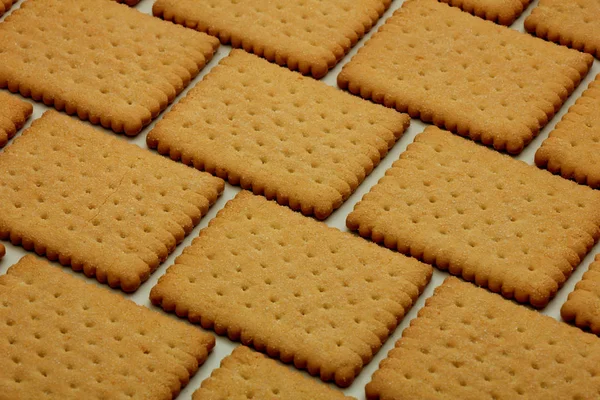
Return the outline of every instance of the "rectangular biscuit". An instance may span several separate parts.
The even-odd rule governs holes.
[[[540,0],[538,5],[525,20],[525,29],[536,36],[589,53],[600,59],[600,2],[596,0]]]
[[[17,2],[17,0],[0,0],[0,16],[1,16],[11,8],[13,4]]]
[[[536,152],[535,161],[538,166],[569,179],[573,179],[580,183],[589,185],[593,188],[600,188],[600,73],[584,93],[568,111]]]
[[[600,338],[503,299],[496,295],[451,277],[436,289],[407,329],[375,373],[366,388],[367,400],[408,399],[462,399],[469,400],[492,399],[597,399],[600,395]]]
[[[82,119],[128,135],[135,135],[165,108],[211,58],[219,42],[210,36],[167,23],[110,1],[86,0],[27,0],[0,24],[0,86],[72,114],[76,114]]]
[[[537,307],[544,307],[600,236],[600,193],[481,146],[435,127],[429,127],[417,137],[386,174],[356,206],[347,219],[348,227],[377,242],[411,255],[493,291]]]
[[[306,75],[310,74],[316,78],[321,78],[336,64],[377,21],[391,4],[391,0],[254,0],[232,1],[196,0],[159,0],[154,3],[153,10],[154,15],[218,37],[223,44],[230,44],[234,47],[241,48]]]
[[[24,257],[0,277],[0,383],[2,399],[148,399],[173,399],[206,359],[215,342],[214,337],[200,330],[149,310],[103,288],[88,284],[30,255]]]
[[[566,321],[575,323],[578,327],[589,329],[596,334],[600,335],[600,253],[590,265],[588,271],[585,272],[581,281],[577,283],[573,292],[569,294],[567,302],[563,306],[561,310],[562,318]]]
[[[147,136],[147,145],[170,157],[214,174],[270,199],[276,198],[279,203],[323,220],[343,203],[379,162],[400,137],[410,123],[409,116],[357,98],[327,85],[277,66],[241,50],[234,50],[225,58],[164,117]]]
[[[225,206],[159,280],[149,295],[153,303],[216,332],[267,353],[321,378],[343,387],[350,385],[358,373],[372,358],[392,332],[427,284],[432,274],[431,267],[303,216],[264,198],[243,191]]]
[[[436,0],[407,0],[342,70],[338,78],[339,86],[363,97],[396,109],[459,134],[513,154],[520,153],[560,107],[588,71],[593,61],[592,57],[480,19]]]
[[[345,396],[340,392],[304,376],[259,353],[255,352],[244,346],[238,346],[230,355],[222,360],[219,368],[214,370],[209,378],[203,381],[201,386],[192,396],[192,400],[246,400],[250,398],[263,399],[310,400],[317,399],[330,400],[349,400],[355,398]]]
[[[0,148],[5,146],[7,143],[25,123],[31,115],[33,111],[33,106],[29,103],[21,100],[15,96],[10,95],[2,91],[0,94]]]
[[[0,154],[0,239],[10,239],[13,244],[20,244],[26,249],[60,262],[110,285],[128,291],[136,290],[191,230],[214,202],[223,189],[224,184],[222,180],[165,159],[55,111],[48,111]]]
[[[465,11],[484,19],[490,20],[503,25],[511,25],[522,13],[532,0],[439,0],[453,6],[458,7]]]

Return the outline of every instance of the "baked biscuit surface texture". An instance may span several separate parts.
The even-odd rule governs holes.
[[[586,184],[594,188],[600,188],[600,76],[599,74],[583,94],[562,118],[536,153],[535,161],[538,166],[547,169],[568,179],[572,179],[582,184]]]
[[[31,115],[33,111],[32,105],[4,92],[0,92],[0,147],[4,147],[7,143],[25,123]]]
[[[525,20],[525,29],[539,37],[589,53],[600,59],[600,3],[596,0],[540,0],[539,4]]]
[[[223,180],[173,162],[97,130],[83,123],[54,111],[48,111],[0,154],[0,238],[7,239],[39,254],[60,262],[110,285],[128,291],[136,290],[198,222],[223,189]]]
[[[500,150],[516,154],[524,148],[556,112],[587,73],[593,61],[593,57],[472,16],[455,7],[433,0],[408,0],[385,23],[344,67],[338,78],[338,85],[358,95],[409,114]]]
[[[386,246],[411,255],[505,296],[540,307],[545,306],[600,236],[600,193],[469,141],[435,127],[429,127],[419,135],[376,185],[361,200],[347,219],[347,227]]]
[[[154,15],[218,37],[222,43],[245,49],[269,60],[317,78],[323,77],[377,21],[391,3],[391,0],[247,0],[243,1],[215,0],[157,0],[153,7]]]
[[[16,0],[0,0],[0,16],[1,16],[11,8],[14,3],[16,3]]]
[[[374,400],[415,398],[426,399],[455,399],[476,400],[485,398],[508,399],[596,399],[600,394],[599,366],[600,362],[600,338],[503,299],[497,295],[450,277],[438,288],[407,329],[375,373],[366,388],[367,400]]]
[[[244,346],[238,346],[230,355],[222,360],[220,368],[214,370],[209,378],[202,382],[202,386],[192,396],[192,400],[219,400],[223,399],[236,400],[247,400],[250,394],[252,398],[265,399],[310,400],[316,399],[331,400],[349,400],[355,398],[345,396],[339,391],[332,389],[282,365],[260,353],[255,352]]]
[[[216,67],[174,107],[147,136],[147,145],[170,157],[214,174],[270,199],[276,198],[279,203],[321,219],[325,218],[343,203],[380,161],[401,136],[411,121],[407,115],[368,102],[273,64],[241,50],[235,50]]]
[[[531,2],[531,0],[439,0],[454,6],[458,7],[468,12],[481,18],[493,21],[503,25],[509,25],[513,23]]]
[[[575,290],[569,294],[568,301],[562,306],[561,313],[563,319],[569,322],[574,322],[579,328],[589,329],[596,334],[600,334],[600,255],[597,255],[594,262],[590,264],[589,268],[583,276],[582,280],[575,285]]]
[[[162,21],[111,1],[83,0],[27,0],[0,24],[0,86],[72,114],[76,114],[82,119],[128,135],[135,135],[164,109],[210,59],[219,44],[215,38]]]
[[[0,277],[0,334],[3,339],[0,343],[0,385],[3,399],[40,399],[44,398],[73,399],[91,398],[168,400],[174,398],[206,359],[215,342],[214,337],[195,328],[149,310],[105,289],[88,284],[33,256],[24,257]]]
[[[431,267],[418,261],[390,251],[301,215],[264,198],[244,191],[226,205],[175,262],[152,290],[150,296],[153,303],[201,325],[279,359],[343,387],[350,385],[355,377],[379,349],[418,297],[431,277]]]

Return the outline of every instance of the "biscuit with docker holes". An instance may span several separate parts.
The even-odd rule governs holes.
[[[332,400],[349,400],[355,398],[345,396],[339,391],[332,389],[282,365],[260,353],[255,352],[244,346],[238,346],[230,355],[222,360],[219,368],[214,370],[209,378],[203,381],[201,386],[192,396],[192,400],[245,400],[249,398],[266,399],[277,398],[289,400],[311,400],[315,399]]]
[[[569,294],[567,302],[563,306],[561,310],[562,317],[565,321],[572,322],[580,328],[589,329],[594,333],[600,335],[600,253],[590,265],[588,271],[585,272],[581,281],[577,283],[573,292]]]
[[[412,399],[463,399],[468,400],[491,399],[597,399],[600,395],[600,338],[504,299],[497,295],[450,277],[439,287],[414,319],[372,377],[372,381],[366,387],[367,400]]]
[[[347,219],[347,227],[388,247],[413,256],[444,270],[521,302],[528,302],[536,307],[544,307],[563,284],[600,236],[600,193],[499,153],[435,127],[429,127],[419,135],[376,185],[361,200]]]
[[[128,135],[136,135],[175,98],[210,60],[219,44],[215,38],[165,22],[111,1],[85,0],[26,0],[21,7],[10,14],[0,26],[0,88],[6,88],[70,114],[76,114],[79,118]]]
[[[16,3],[17,0],[0,0],[0,16],[1,16],[11,8],[14,3]]]
[[[280,65],[285,65],[291,69],[318,78],[325,76],[371,27],[375,24],[391,3],[391,0],[255,0],[233,1],[211,0],[159,0],[154,3],[153,12],[155,16],[219,37],[221,42],[254,53]]]
[[[599,74],[583,94],[568,111],[536,152],[535,161],[537,165],[565,178],[574,180],[582,184],[586,184],[594,188],[600,188],[600,75]]]
[[[119,287],[128,292],[136,290],[194,227],[223,190],[224,182],[210,175],[171,161],[93,128],[86,124],[55,111],[48,111],[0,153],[0,237],[66,265],[113,287]]]
[[[92,399],[144,399],[169,400],[175,397],[205,360],[216,342],[213,336],[193,327],[152,311],[106,289],[87,283],[29,254],[0,276],[0,383],[2,399]]]
[[[391,334],[427,284],[432,274],[431,267],[416,260],[391,251],[302,215],[259,196],[242,191],[224,207],[159,280],[149,296],[154,304],[209,329],[289,363],[342,387],[349,385]]]
[[[7,143],[25,123],[31,115],[33,111],[33,106],[29,103],[21,100],[16,97],[2,91],[0,94],[0,147],[4,147]]]
[[[465,11],[484,19],[485,19],[504,25],[510,25],[522,14],[526,7],[530,4],[532,0],[439,0],[453,6],[458,7]]]
[[[338,79],[339,86],[353,93],[416,117],[495,148],[515,154],[520,153],[524,148],[556,112],[590,69],[593,57],[478,18],[436,0],[408,0],[386,22],[342,69]]]
[[[593,55],[600,59],[600,3],[596,0],[540,0],[538,5],[525,20],[525,30],[537,36]]]
[[[381,160],[400,137],[410,123],[408,116],[355,97],[322,83],[287,70],[241,50],[234,50],[163,117],[147,137],[148,146],[196,168],[207,171],[270,199],[276,198],[279,203],[323,220],[343,203]]]

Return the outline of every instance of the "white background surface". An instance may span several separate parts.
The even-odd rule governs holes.
[[[413,119],[410,127],[379,165],[348,200],[326,220],[327,224],[346,231],[345,220],[355,205],[384,174],[385,172],[413,140],[416,134],[422,132],[426,124]],[[394,333],[375,356],[372,362],[366,366],[350,387],[344,390],[346,394],[361,399],[365,399],[364,388],[380,362],[401,336],[402,331],[417,314],[418,310],[423,306],[425,299],[431,296],[435,287],[440,284],[448,274],[434,269],[433,278],[417,302]],[[132,296],[114,289],[115,294],[123,295],[140,304],[160,312],[161,310],[152,306],[148,298],[150,290],[182,251],[198,234],[225,204],[230,199],[238,192],[239,188],[226,184],[224,193],[188,237],[177,247],[175,251]],[[225,338],[217,336],[216,346],[207,361],[177,398],[183,400],[190,399],[192,394],[219,364],[221,359],[230,354],[234,347],[239,345]],[[534,153],[555,125],[588,85],[600,71],[600,61],[595,60],[591,71],[560,111],[549,123],[538,137],[517,158],[533,165]],[[573,288],[587,269],[595,254],[600,252],[600,245],[596,245],[591,251],[550,304],[541,312],[560,320],[560,308]],[[390,8],[371,32],[362,39],[352,50],[322,81],[336,87],[336,78],[342,68],[380,25],[398,8],[402,5],[403,0],[394,0]],[[16,247],[5,241],[8,253],[0,263],[0,274],[4,274],[9,267],[27,253],[20,247]],[[230,52],[231,47],[221,45],[211,62],[187,88],[192,87],[224,57]],[[155,124],[151,124],[133,139],[117,134],[120,139],[133,143],[147,149],[145,137]],[[524,33],[523,22],[539,1],[535,0],[511,27]],[[40,117],[48,108],[42,104],[26,99],[34,104],[34,112],[26,127],[30,125],[32,120]],[[143,0],[136,8],[141,12],[150,14],[154,0]],[[93,279],[88,279],[82,274],[73,272],[68,268],[55,264],[59,268],[91,283],[99,284]],[[18,8],[23,0],[19,0],[12,10]],[[107,134],[115,135],[110,131],[97,127]],[[176,102],[188,91],[184,91],[175,101]],[[170,107],[157,118],[161,119]]]

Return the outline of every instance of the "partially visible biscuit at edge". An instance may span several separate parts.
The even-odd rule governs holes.
[[[570,293],[566,302],[561,309],[561,316],[565,321],[570,322],[583,329],[588,329],[600,336],[600,255],[596,255],[595,259],[590,265],[588,270],[584,274],[582,280],[577,283],[573,292]]]
[[[56,111],[48,111],[0,153],[0,237],[59,262],[111,286],[130,292],[137,289],[195,226],[222,192],[224,183],[221,179],[171,161],[107,134]]]
[[[165,400],[173,399],[204,362],[215,344],[215,338],[199,329],[150,310],[106,289],[87,283],[36,257],[27,255],[0,277],[0,337],[0,385],[3,399],[38,399],[50,396],[59,399],[105,398],[131,398]]]
[[[447,0],[439,0],[441,1],[460,8],[465,11],[484,19],[496,22],[502,25],[511,25],[522,13],[532,0]]]
[[[0,92],[0,147],[5,146],[10,139],[20,130],[31,115],[33,111],[33,107],[30,103],[21,100],[14,96],[10,95],[5,92]]]
[[[371,27],[375,24],[391,3],[391,0],[330,0],[314,1],[309,5],[297,0],[250,0],[238,2],[213,2],[206,0],[159,0],[154,3],[153,12],[155,16],[216,36],[225,44],[229,44],[264,57],[268,60],[316,78],[325,76]]]

